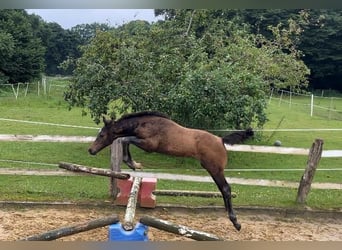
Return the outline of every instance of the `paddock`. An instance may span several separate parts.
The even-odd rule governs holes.
[[[326,212],[319,213],[312,211],[306,211],[305,216],[300,212],[287,211],[274,209],[266,211],[259,209],[251,211],[241,208],[236,208],[243,227],[240,232],[236,231],[227,218],[223,207],[219,208],[184,208],[163,206],[159,206],[154,209],[147,209],[137,208],[135,219],[136,223],[142,216],[148,215],[175,223],[186,225],[196,230],[204,231],[215,235],[229,241],[342,241],[342,218],[340,213],[333,214]],[[57,228],[84,222],[106,216],[117,214],[121,220],[124,218],[126,208],[118,206],[107,206],[97,207],[91,204],[89,206],[59,205],[54,204],[47,206],[21,206],[17,205],[0,205],[0,241],[12,241],[16,240]],[[57,239],[57,241],[108,241],[108,227],[100,228]],[[148,237],[150,241],[193,241],[187,238],[153,228],[149,226],[148,233]]]
[[[338,219],[327,212],[329,216],[317,216],[303,217],[298,210],[296,216],[288,216],[282,213],[278,214],[268,210],[264,213],[240,213],[238,208],[239,217],[243,227],[243,232],[238,232],[231,226],[223,208],[199,209],[174,208],[159,206],[154,209],[137,209],[135,217],[136,223],[141,218],[150,216],[180,225],[184,225],[188,228],[214,235],[221,239],[230,241],[235,240],[284,241],[291,241],[342,240],[341,211],[336,212]],[[124,208],[112,205],[106,208],[55,207],[51,206],[41,207],[3,208],[0,203],[0,241],[17,240],[63,227],[71,227],[77,223],[86,223],[95,219],[116,214],[122,219],[126,216]],[[108,226],[64,237],[57,240],[68,241],[80,240],[87,241],[108,241]],[[189,240],[188,238],[169,233],[156,229],[151,226],[148,230],[148,240],[153,241],[170,241]],[[110,170],[101,170],[101,175],[123,179],[127,179],[130,174],[136,178],[144,178],[136,175],[147,174],[151,177],[151,173],[121,173],[119,168]],[[311,150],[292,148],[281,148],[279,154],[295,154],[308,155],[311,160]],[[240,145],[237,151],[252,150],[258,152],[273,151],[273,147],[248,146],[244,148]],[[36,139],[45,141],[50,139],[37,137],[21,138],[16,137],[12,140],[29,140]],[[323,151],[323,157],[335,157],[335,151]],[[78,165],[77,167],[85,168],[89,173],[93,173],[96,169]],[[318,161],[311,165],[317,166]],[[234,147],[226,149],[234,150]],[[322,153],[320,149],[319,159]],[[117,160],[121,157],[113,157]],[[2,139],[8,140],[8,137]]]

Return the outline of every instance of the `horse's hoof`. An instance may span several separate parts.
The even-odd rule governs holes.
[[[136,170],[137,169],[141,169],[142,170],[143,169],[143,165],[140,163],[138,163],[134,161],[133,163]]]
[[[234,226],[238,232],[239,231],[241,230],[241,224],[239,223],[234,223]]]

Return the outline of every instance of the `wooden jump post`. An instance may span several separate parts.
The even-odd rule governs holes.
[[[123,155],[122,142],[121,138],[117,138],[119,139],[114,140],[110,147],[111,155],[110,167],[111,171],[118,172],[116,173],[121,172],[121,167]],[[111,177],[110,180],[110,189],[109,187],[110,196],[115,200],[120,191],[118,187],[117,180],[116,178]]]
[[[315,139],[309,152],[309,154],[306,168],[302,177],[300,181],[300,184],[298,189],[296,201],[301,204],[305,203],[308,194],[311,188],[311,184],[313,180],[314,176],[316,170],[322,155],[323,147],[323,140],[321,139]]]
[[[70,171],[77,172],[82,172],[96,175],[105,176],[117,179],[129,179],[130,177],[130,175],[126,173],[122,173],[104,169],[98,168],[89,167],[81,165],[64,162],[60,162],[59,165],[59,167]]]
[[[141,220],[139,221],[145,225],[149,226],[165,231],[179,235],[199,241],[223,241],[223,239],[215,235],[208,233],[195,230],[189,228],[185,226],[172,223],[168,221],[149,216],[145,216],[140,219]]]
[[[142,223],[138,223],[134,226],[134,219],[139,190],[142,181],[142,177],[135,177],[132,185],[127,205],[125,214],[124,221],[121,226],[120,223],[109,226],[109,241],[148,241],[147,233],[148,227]]]
[[[60,228],[55,230],[53,230],[40,234],[35,235],[25,238],[21,239],[21,241],[49,241],[57,239],[63,237],[94,229],[106,226],[120,222],[119,221],[119,219],[117,215],[114,215],[102,218],[101,218],[72,226]]]
[[[124,220],[122,227],[127,231],[133,230],[134,226],[133,220],[134,220],[135,213],[138,196],[139,191],[142,178],[140,177],[135,177],[133,183],[129,197],[129,198],[126,209]]]

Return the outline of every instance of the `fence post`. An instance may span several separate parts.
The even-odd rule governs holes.
[[[278,106],[280,106],[282,100],[283,94],[283,90],[281,90],[281,94],[279,100]]]
[[[310,109],[310,114],[311,118],[313,115],[313,111],[314,105],[313,107],[314,103],[314,96],[315,95],[311,94],[311,98]]]
[[[309,152],[309,154],[306,168],[300,182],[297,194],[297,198],[296,199],[297,203],[301,203],[301,204],[305,203],[308,194],[310,190],[312,181],[319,162],[322,154],[323,146],[323,140],[321,139],[315,139],[315,140]]]
[[[110,167],[112,171],[117,172],[121,172],[121,165],[122,161],[123,153],[121,138],[115,139],[111,146],[111,163]],[[117,184],[117,179],[112,177],[110,177],[110,196],[115,199],[116,199],[117,195],[118,195],[119,191]]]

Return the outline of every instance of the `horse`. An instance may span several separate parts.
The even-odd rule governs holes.
[[[103,116],[104,127],[100,131],[88,151],[91,155],[95,155],[104,148],[112,144],[115,139],[122,138],[123,152],[123,160],[130,168],[134,170],[139,167],[137,163],[132,160],[129,150],[129,145],[132,144],[147,152],[153,152],[182,157],[191,157],[197,159],[201,165],[210,175],[213,179],[222,195],[226,211],[228,211],[228,217],[238,231],[241,229],[241,225],[238,221],[232,206],[231,195],[231,188],[224,175],[224,169],[227,163],[227,153],[223,143],[230,143],[230,137],[235,144],[238,138],[244,140],[253,135],[253,130],[239,131],[239,135],[227,136],[222,138],[203,130],[186,128],[173,121],[166,115],[155,111],[145,111],[141,112],[128,114],[115,121],[114,119],[108,120]]]

